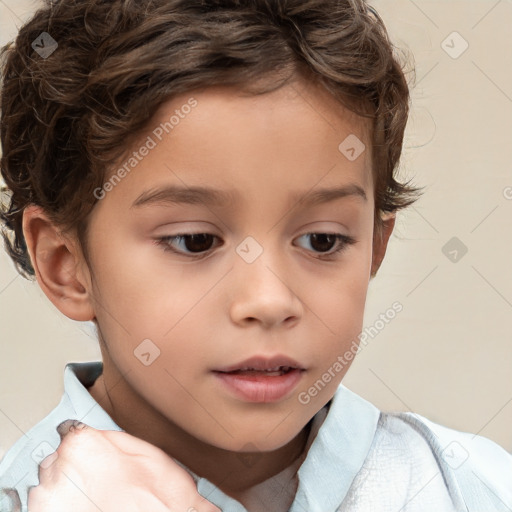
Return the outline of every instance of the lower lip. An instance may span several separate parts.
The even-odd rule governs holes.
[[[295,369],[279,376],[267,376],[262,373],[261,375],[247,375],[230,373],[214,372],[215,374],[234,395],[248,402],[267,403],[275,402],[280,400],[287,396],[297,385],[301,379],[303,370]]]

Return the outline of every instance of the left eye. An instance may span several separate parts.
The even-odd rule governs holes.
[[[214,240],[219,238],[217,236],[207,233],[199,233],[195,234],[182,234],[163,237],[156,239],[157,244],[163,246],[164,251],[169,251],[189,257],[199,257],[194,256],[211,250]],[[311,237],[310,245],[313,251],[320,253],[320,258],[331,256],[344,250],[349,245],[356,243],[356,240],[349,236],[338,233],[306,233],[298,238]],[[175,248],[176,243],[182,247]],[[334,245],[335,249],[331,250]]]
[[[327,252],[326,256],[329,256],[345,250],[347,246],[356,243],[354,238],[338,233],[308,233],[298,238],[311,237],[310,244],[314,251],[318,251],[323,254]],[[335,248],[332,252],[328,253],[332,248],[333,244]]]

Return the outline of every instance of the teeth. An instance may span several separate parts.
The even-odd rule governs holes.
[[[288,371],[292,368],[291,367],[285,366],[276,366],[276,367],[269,369],[259,370],[254,368],[248,367],[241,368],[237,371],[258,371],[271,372],[284,371]]]

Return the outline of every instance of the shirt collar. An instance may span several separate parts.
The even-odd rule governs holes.
[[[368,454],[374,438],[380,414],[376,407],[340,384],[330,402],[329,412],[320,427],[298,472],[299,485],[290,512],[334,512],[343,501],[355,477],[360,470]],[[65,391],[82,422],[98,429],[123,431],[85,389],[90,386],[102,372],[103,363],[97,362],[71,363],[66,365],[64,379]],[[193,476],[197,483],[199,493],[221,508],[224,512],[245,510],[240,504],[225,494],[205,478],[198,477],[182,464],[176,461]]]
[[[69,363],[65,366],[64,376],[64,387],[65,393],[68,397],[71,404],[76,413],[76,417],[82,422],[96,429],[123,431],[113,420],[108,414],[95,400],[86,388],[90,387],[103,371],[103,363],[99,361],[91,362]]]
[[[381,412],[373,405],[340,384],[331,401],[329,412],[309,450],[306,459],[298,471],[299,486],[290,512],[328,512],[337,510],[347,494],[353,481],[363,465],[372,445]]]

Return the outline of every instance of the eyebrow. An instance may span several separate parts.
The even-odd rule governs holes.
[[[201,204],[215,206],[224,206],[233,204],[239,196],[235,190],[223,190],[200,186],[190,187],[186,187],[171,185],[160,188],[148,190],[139,195],[137,199],[132,204],[131,208],[161,204]],[[367,202],[367,197],[363,188],[356,184],[349,184],[341,187],[320,189],[304,193],[297,192],[290,195],[290,201],[309,206],[320,204],[347,197],[358,197]]]

